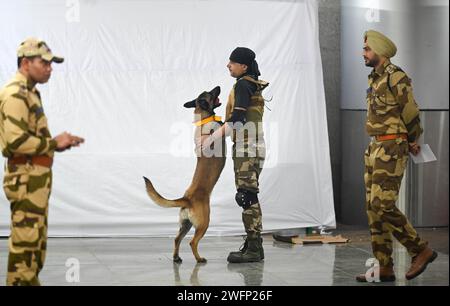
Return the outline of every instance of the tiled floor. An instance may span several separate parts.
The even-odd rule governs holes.
[[[366,270],[364,262],[371,257],[370,246],[367,235],[356,231],[345,231],[344,235],[352,239],[351,243],[344,245],[320,245],[302,246],[276,242],[269,236],[265,237],[264,244],[266,259],[261,263],[227,265],[226,259],[228,252],[237,249],[243,241],[241,237],[204,238],[200,244],[200,254],[208,259],[208,263],[200,265],[196,264],[189,247],[187,239],[183,242],[181,256],[185,261],[180,265],[171,263],[172,238],[132,238],[70,239],[54,238],[49,240],[49,249],[45,267],[41,274],[40,278],[43,285],[147,285],[155,286],[166,285],[229,285],[233,286],[252,285],[300,285],[351,286],[360,285],[353,280],[355,275]],[[382,285],[409,285],[413,286],[434,285],[449,285],[448,236],[448,229],[434,231],[424,230],[424,236],[434,237],[430,242],[439,252],[439,257],[422,276],[412,281],[406,281],[404,275],[409,265],[410,259],[402,246],[396,245],[395,255],[397,282]],[[7,239],[0,239],[0,285],[4,285],[7,256]],[[70,258],[76,259],[80,265],[79,282],[68,282],[66,277],[73,280],[75,267],[71,263]]]

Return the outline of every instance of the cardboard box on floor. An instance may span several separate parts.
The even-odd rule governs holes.
[[[309,244],[335,244],[348,243],[349,239],[345,238],[340,235],[336,236],[320,235],[316,235],[294,236],[282,236],[274,234],[273,237],[275,240],[288,243],[304,245]]]

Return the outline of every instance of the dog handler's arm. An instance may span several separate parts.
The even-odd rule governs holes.
[[[255,94],[256,89],[256,85],[244,79],[240,79],[237,83],[235,89],[235,104],[234,109],[231,116],[223,126],[212,134],[210,137],[206,138],[203,144],[203,148],[209,148],[212,143],[225,137],[231,136],[234,128],[233,124],[240,123],[245,126],[246,120],[246,113],[247,109],[250,104],[251,96]]]
[[[233,130],[233,128],[227,123],[226,123],[213,133],[210,137],[206,138],[206,139],[203,145],[205,146],[203,147],[208,147],[213,143],[218,140],[220,140],[224,137],[227,137],[231,135]]]

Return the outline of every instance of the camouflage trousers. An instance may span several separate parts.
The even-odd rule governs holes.
[[[400,139],[381,142],[372,141],[365,153],[365,175],[366,197],[366,206],[371,236],[373,254],[379,262],[381,266],[393,266],[393,261],[392,257],[393,249],[392,235],[406,248],[410,256],[414,257],[426,247],[427,243],[420,238],[415,230],[403,213],[395,206],[397,201],[401,182],[407,165],[409,154],[409,149],[407,141]]]
[[[265,147],[263,143],[249,147],[248,145],[240,145],[235,143],[233,146],[233,158],[235,178],[235,185],[237,190],[244,190],[249,191],[255,194],[259,194],[259,178],[264,164],[265,154]],[[249,238],[252,238],[260,235],[262,231],[262,213],[260,203],[257,203],[242,212],[242,219],[246,233]]]
[[[50,169],[44,167],[31,165],[10,166],[6,166],[3,185],[5,194],[10,203],[11,213],[11,234],[9,238],[9,251],[7,281],[7,285],[12,286],[39,286],[40,284],[38,276],[43,267],[46,255],[47,242],[48,214],[48,202],[51,190],[52,180],[52,173]]]

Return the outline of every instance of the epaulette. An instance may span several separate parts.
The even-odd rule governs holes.
[[[404,72],[401,68],[393,64],[389,64],[386,68],[386,72],[388,73],[387,84],[388,87],[391,92],[392,92],[391,78],[391,74],[392,75],[397,72]]]

